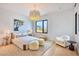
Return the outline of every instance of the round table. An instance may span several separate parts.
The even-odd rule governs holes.
[[[70,43],[69,48],[70,50],[74,51],[74,45],[73,44],[77,42],[74,41],[67,41]]]

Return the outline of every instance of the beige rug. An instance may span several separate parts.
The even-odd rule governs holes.
[[[3,56],[41,56],[42,55],[51,47],[52,43],[51,41],[47,41],[45,44],[45,46],[41,46],[39,50],[35,51],[30,50],[26,50],[24,51],[12,44],[5,46],[0,46],[0,55]]]

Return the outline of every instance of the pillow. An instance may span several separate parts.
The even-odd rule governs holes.
[[[26,33],[22,33],[18,31],[13,33],[17,38],[19,37],[23,37],[29,35]]]
[[[12,32],[16,35],[20,35],[22,34],[18,31]]]

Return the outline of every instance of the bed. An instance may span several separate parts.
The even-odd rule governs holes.
[[[24,50],[28,49],[28,45],[30,41],[34,40],[38,40],[40,39],[32,36],[23,36],[25,37],[20,37],[12,39],[12,43],[15,44],[15,45],[23,50]]]

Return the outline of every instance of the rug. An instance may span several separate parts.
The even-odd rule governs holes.
[[[52,41],[46,41],[44,46],[42,46],[39,48],[40,49],[35,51],[29,50],[25,50],[25,51],[20,49],[20,48],[17,47],[13,44],[8,45],[4,46],[0,46],[0,55],[3,56],[42,56],[52,45]]]

